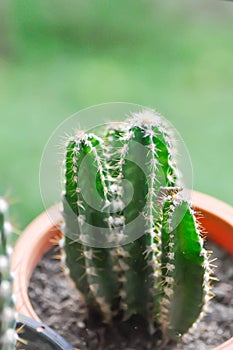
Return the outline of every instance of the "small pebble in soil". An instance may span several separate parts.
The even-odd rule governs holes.
[[[116,321],[112,326],[103,325],[88,314],[87,308],[84,301],[81,296],[74,287],[70,280],[64,277],[61,271],[60,263],[52,257],[58,253],[50,250],[41,261],[35,270],[30,282],[29,291],[29,295],[33,306],[36,312],[43,322],[54,329],[74,346],[82,350],[154,350],[158,349],[162,350],[209,350],[229,339],[233,334],[233,259],[224,250],[213,245],[209,245],[207,248],[213,250],[213,256],[218,258],[215,274],[219,281],[214,283],[213,293],[217,296],[211,300],[210,307],[210,311],[200,324],[195,337],[177,344],[173,342],[164,343],[160,340],[162,335],[158,329],[153,336],[150,336],[143,321],[140,317],[132,317],[130,321],[122,323]]]

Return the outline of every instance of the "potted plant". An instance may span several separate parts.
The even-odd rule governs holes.
[[[205,250],[200,226],[190,202],[183,193],[174,154],[174,146],[169,129],[162,119],[150,112],[146,111],[135,115],[126,122],[109,125],[101,136],[90,133],[78,133],[69,139],[66,146],[64,191],[62,195],[62,217],[57,206],[49,210],[55,211],[55,223],[51,224],[45,213],[29,226],[16,248],[13,266],[16,275],[15,292],[21,294],[19,307],[22,312],[38,319],[28,300],[27,292],[28,282],[35,266],[45,251],[52,245],[51,238],[59,238],[62,251],[62,261],[66,263],[66,271],[86,300],[89,310],[104,323],[117,325],[137,315],[143,319],[150,334],[158,332],[160,339],[157,345],[163,348],[170,339],[178,340],[194,333],[197,325],[205,313],[209,300],[212,296],[211,281],[213,273],[209,258],[209,252]],[[232,223],[229,219],[209,210],[205,203],[198,202],[200,197],[197,196],[196,208],[207,214],[204,225],[210,228],[210,233],[218,242],[222,242],[216,228],[225,228],[220,234],[229,236],[232,242]],[[233,342],[230,340],[219,349],[231,349]],[[26,244],[32,246],[22,259],[22,245],[25,253]],[[61,224],[62,232],[56,227]],[[134,191],[130,187],[128,181],[132,184]],[[226,244],[225,238],[222,245]]]
[[[34,350],[46,349],[51,350],[74,350],[66,341],[50,328],[45,325],[30,318],[16,313],[14,305],[14,297],[12,293],[12,281],[13,277],[11,271],[10,264],[10,260],[13,249],[13,227],[8,218],[8,202],[2,197],[0,197],[0,346],[1,350],[11,350],[15,349]]]

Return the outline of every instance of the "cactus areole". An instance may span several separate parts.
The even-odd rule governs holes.
[[[179,338],[193,331],[206,311],[208,301],[211,296],[210,287],[211,271],[208,259],[209,253],[204,248],[199,225],[189,201],[184,198],[176,159],[175,148],[172,131],[164,120],[149,110],[134,114],[124,122],[109,124],[98,133],[79,132],[68,140],[66,146],[64,191],[62,195],[64,224],[63,229],[64,237],[60,244],[63,251],[63,260],[66,264],[66,269],[78,289],[84,296],[90,309],[100,314],[104,322],[110,322],[117,317],[125,321],[135,314],[144,317],[151,331],[159,326],[165,338]]]

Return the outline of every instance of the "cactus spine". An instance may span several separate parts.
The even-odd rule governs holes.
[[[15,348],[15,344],[18,338],[15,329],[15,319],[16,315],[14,310],[12,296],[12,278],[10,270],[10,259],[12,251],[12,246],[11,248],[13,229],[11,224],[8,220],[8,204],[4,198],[0,196],[0,348],[3,350],[10,350]]]
[[[210,270],[207,253],[204,248],[199,227],[190,203],[183,199],[178,170],[176,164],[175,147],[171,131],[164,120],[150,111],[135,114],[124,123],[112,123],[100,136],[93,133],[80,133],[69,139],[66,146],[65,169],[65,189],[63,194],[64,238],[62,242],[63,253],[70,275],[77,287],[85,297],[90,308],[100,313],[106,323],[117,316],[125,320],[136,314],[141,314],[152,329],[155,323],[160,324],[164,335],[173,338],[179,337],[193,328],[204,313],[210,294]],[[129,181],[133,190],[130,201],[128,201],[130,190]],[[98,245],[99,240],[107,243],[106,247]]]

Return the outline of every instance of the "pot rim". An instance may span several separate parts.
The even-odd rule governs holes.
[[[18,312],[35,320],[41,322],[34,310],[31,304],[28,294],[28,287],[31,276],[35,267],[47,250],[52,246],[55,239],[61,238],[61,233],[58,228],[62,221],[62,217],[59,203],[44,212],[31,222],[24,231],[16,244],[12,258],[12,269],[14,276],[13,292],[16,298],[16,308]],[[229,252],[233,254],[233,207],[213,197],[193,190],[192,195],[192,204],[196,211],[201,213],[200,222],[208,232],[208,236],[215,242],[223,247]],[[233,337],[227,341],[216,347],[212,350],[233,350]],[[53,222],[51,222],[51,217],[53,217]],[[221,235],[218,234],[221,230]]]

